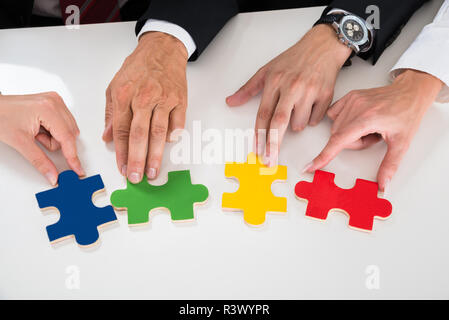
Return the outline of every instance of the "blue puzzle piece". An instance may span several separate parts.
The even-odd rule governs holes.
[[[105,187],[99,174],[85,179],[79,179],[78,175],[71,170],[60,173],[58,180],[58,187],[53,189],[36,194],[36,198],[41,209],[53,207],[59,210],[60,216],[59,221],[52,225],[47,226],[47,232],[50,242],[61,240],[64,238],[74,235],[77,243],[81,246],[93,245],[99,238],[98,227],[107,223],[112,222],[117,220],[115,213],[111,205],[101,208],[94,206],[92,202],[92,197],[95,192],[100,191]]]

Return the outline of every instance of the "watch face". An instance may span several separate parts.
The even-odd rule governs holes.
[[[342,29],[345,35],[350,41],[357,42],[362,40],[364,36],[364,32],[363,28],[360,23],[352,19],[349,19],[344,22]]]

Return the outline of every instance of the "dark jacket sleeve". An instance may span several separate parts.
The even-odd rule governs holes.
[[[147,10],[138,21],[135,30],[137,35],[140,32],[147,19],[156,19],[168,21],[178,25],[185,29],[191,36],[195,42],[196,46],[196,50],[189,60],[195,60],[207,46],[226,23],[230,19],[238,13],[238,6],[236,0],[222,0],[218,1],[212,0],[152,0]]]
[[[369,52],[360,55],[363,59],[373,58],[373,64],[375,64],[383,52],[397,37],[409,19],[427,0],[411,0],[403,1],[381,0],[333,0],[323,13],[323,15],[333,8],[343,9],[366,19],[371,13],[366,13],[366,8],[370,5],[376,5],[379,7],[380,19],[380,29],[375,30],[375,38],[373,47]]]

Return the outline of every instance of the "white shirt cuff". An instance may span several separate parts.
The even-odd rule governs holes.
[[[424,72],[430,74],[439,79],[444,83],[443,87],[438,96],[436,101],[444,103],[449,101],[449,66],[447,57],[449,50],[449,1],[447,0],[443,6],[434,21],[434,22],[424,27],[422,31],[416,39],[402,56],[390,72],[390,77],[393,79],[407,69],[412,69]]]
[[[189,59],[196,50],[196,45],[193,39],[187,31],[183,28],[173,23],[167,21],[154,19],[148,19],[145,24],[142,28],[137,36],[139,38],[143,33],[151,31],[156,31],[165,33],[171,35],[179,40],[183,43],[187,50]]]

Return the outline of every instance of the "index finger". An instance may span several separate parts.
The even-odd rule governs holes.
[[[347,130],[339,132],[332,135],[324,148],[318,156],[309,164],[305,167],[304,172],[312,172],[320,169],[324,167],[338,155],[348,145],[361,138],[365,133],[361,131],[356,127]]]
[[[67,162],[71,169],[75,171],[79,176],[84,176],[85,174],[78,156],[76,142],[76,138],[77,134],[72,129],[68,123],[57,113],[52,112],[45,115],[46,119],[45,123],[43,125],[50,133],[55,140],[61,145],[62,152]]]

